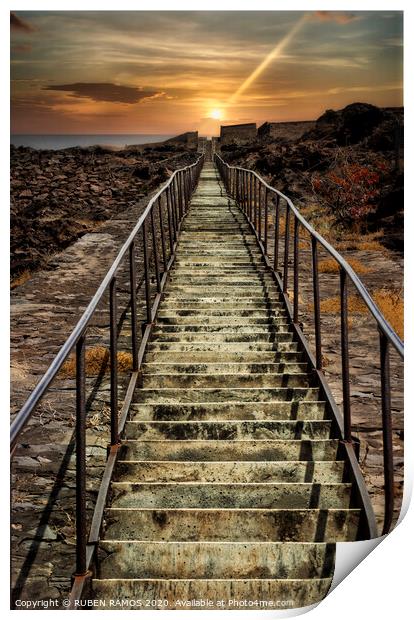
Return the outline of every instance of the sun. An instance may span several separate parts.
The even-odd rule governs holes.
[[[212,109],[210,113],[210,118],[218,120],[221,120],[223,116],[223,114],[221,110],[219,109]]]

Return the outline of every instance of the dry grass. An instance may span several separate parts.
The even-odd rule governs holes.
[[[387,321],[388,321],[400,338],[403,339],[404,335],[404,303],[402,291],[397,291],[384,288],[373,292],[373,298]]]
[[[386,254],[387,250],[381,243],[379,240],[384,236],[384,231],[382,230],[370,233],[362,233],[359,231],[355,231],[342,236],[340,241],[335,244],[336,249],[340,251],[347,250],[361,250],[381,252],[381,253]]]
[[[96,346],[87,349],[85,353],[85,367],[87,376],[97,376],[103,369],[106,373],[110,371],[109,351],[106,347],[100,346]],[[117,355],[118,367],[118,371],[121,373],[125,373],[132,369],[132,354],[127,352],[120,351]],[[74,356],[71,356],[63,365],[60,372],[65,377],[72,378],[76,376],[76,360]]]
[[[334,297],[330,297],[325,299],[320,302],[320,307],[322,312],[334,314],[339,313],[341,309],[341,305],[339,295]],[[367,313],[367,309],[364,302],[361,299],[361,298],[355,295],[348,295],[348,312],[358,314],[363,314]],[[309,308],[312,309],[313,305],[309,303]]]
[[[30,279],[32,275],[31,271],[27,269],[26,269],[20,273],[12,279],[10,286],[12,290],[22,285]]]
[[[333,259],[327,259],[319,262],[319,273],[339,273],[339,268],[338,263]],[[369,273],[372,269],[361,263],[359,260],[350,258],[347,261],[354,271],[361,274]]]
[[[372,296],[379,309],[401,339],[403,339],[404,331],[404,305],[402,291],[383,288],[374,290]],[[339,314],[341,309],[340,299],[339,296],[327,298],[321,301],[320,305],[321,311],[330,314]],[[368,310],[365,304],[359,296],[353,295],[348,295],[348,312],[354,314],[367,314]],[[308,303],[307,310],[313,312],[313,303]],[[354,324],[351,316],[348,321],[350,327]]]

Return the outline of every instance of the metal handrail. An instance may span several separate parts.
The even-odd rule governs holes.
[[[284,298],[286,307],[292,319],[294,328],[302,343],[307,346],[299,319],[299,225],[309,232],[311,241],[315,343],[315,368],[322,383],[329,390],[322,369],[322,348],[319,279],[318,264],[318,244],[320,244],[338,264],[340,281],[341,333],[342,388],[343,396],[343,419],[341,430],[345,443],[353,449],[349,360],[348,331],[348,280],[352,283],[376,322],[379,331],[381,394],[385,503],[385,513],[383,527],[383,535],[391,529],[394,506],[394,479],[391,407],[390,367],[389,350],[391,344],[400,357],[404,357],[404,344],[384,317],[358,276],[347,262],[309,223],[300,213],[289,198],[280,191],[271,186],[254,171],[241,167],[228,165],[216,152],[214,156],[221,177],[230,196],[239,204],[255,234],[266,262],[273,272],[280,285]],[[268,215],[270,194],[276,197],[275,203],[275,232],[273,265],[267,252],[268,242]],[[279,272],[280,200],[285,200],[286,208],[284,243],[283,272]],[[290,221],[291,214],[293,218],[293,309],[288,294],[289,257],[291,228]]]
[[[195,163],[174,172],[168,181],[150,200],[146,208],[116,257],[98,289],[71,333],[34,389],[12,422],[10,429],[10,444],[13,449],[20,434],[27,424],[34,410],[37,406],[64,363],[70,353],[73,349],[89,322],[122,261],[151,211],[153,206],[164,193],[168,187],[172,185],[176,176],[198,165],[204,157],[204,152]]]
[[[120,445],[119,434],[123,429],[132,397],[168,274],[173,263],[182,221],[187,212],[191,196],[197,184],[205,157],[204,150],[194,163],[174,172],[166,183],[151,199],[112,264],[88,306],[47,370],[11,424],[11,437],[10,442],[12,455],[22,432],[65,361],[72,350],[76,350],[76,421],[75,425],[76,459],[76,566],[70,600],[72,605],[81,592],[90,574],[89,568],[101,524],[110,479]],[[110,374],[110,441],[108,447],[108,456],[88,536],[86,492],[86,371],[85,363],[86,336],[90,321],[109,288]],[[131,327],[132,372],[124,403],[120,411],[118,404],[118,377],[117,370],[118,340],[117,273],[126,256],[129,261],[129,298],[125,310],[130,309]],[[145,320],[142,326],[142,338],[138,349],[137,310],[136,237],[141,233],[145,291]],[[151,304],[151,265],[153,266],[156,285],[156,294]],[[148,244],[152,244],[152,262],[149,258]],[[151,242],[148,239],[148,225],[150,229]]]
[[[401,357],[404,357],[404,345],[402,341],[384,317],[362,282],[358,276],[349,264],[344,258],[325,238],[320,235],[300,213],[289,198],[279,190],[271,186],[254,171],[240,167],[233,167],[228,164],[215,152],[216,160],[231,169],[247,172],[257,178],[266,189],[284,199],[295,216],[302,225],[327,251],[338,263],[344,270],[350,278],[363,299],[372,315],[375,319],[379,326]]]

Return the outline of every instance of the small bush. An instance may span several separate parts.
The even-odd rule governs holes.
[[[333,259],[328,259],[319,262],[319,273],[339,273],[339,268],[338,263]],[[368,267],[360,262],[359,260],[350,258],[347,261],[354,271],[360,274],[368,273],[372,270]]]
[[[96,347],[87,348],[85,354],[85,368],[87,376],[97,376],[103,369],[106,373],[110,371],[109,351],[106,347],[100,346],[94,346]],[[118,371],[122,373],[128,372],[132,367],[132,354],[121,351],[117,353]],[[60,372],[64,377],[72,378],[76,376],[76,361],[75,356],[71,356],[63,365]]]

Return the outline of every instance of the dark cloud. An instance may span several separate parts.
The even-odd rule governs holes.
[[[69,84],[53,85],[44,87],[44,90],[64,91],[69,92],[75,97],[80,98],[88,98],[94,101],[101,102],[114,102],[132,104],[137,103],[145,99],[152,98],[162,95],[163,93],[155,91],[146,90],[142,90],[136,87],[124,86],[111,83],[75,83]]]
[[[351,22],[358,18],[357,16],[351,13],[347,13],[335,11],[316,11],[315,16],[318,20],[327,22],[328,21],[332,21],[341,24],[346,24]]]
[[[16,31],[30,33],[34,31],[35,29],[31,24],[25,21],[20,18],[13,12],[11,12],[10,15],[10,20],[11,30]]]

